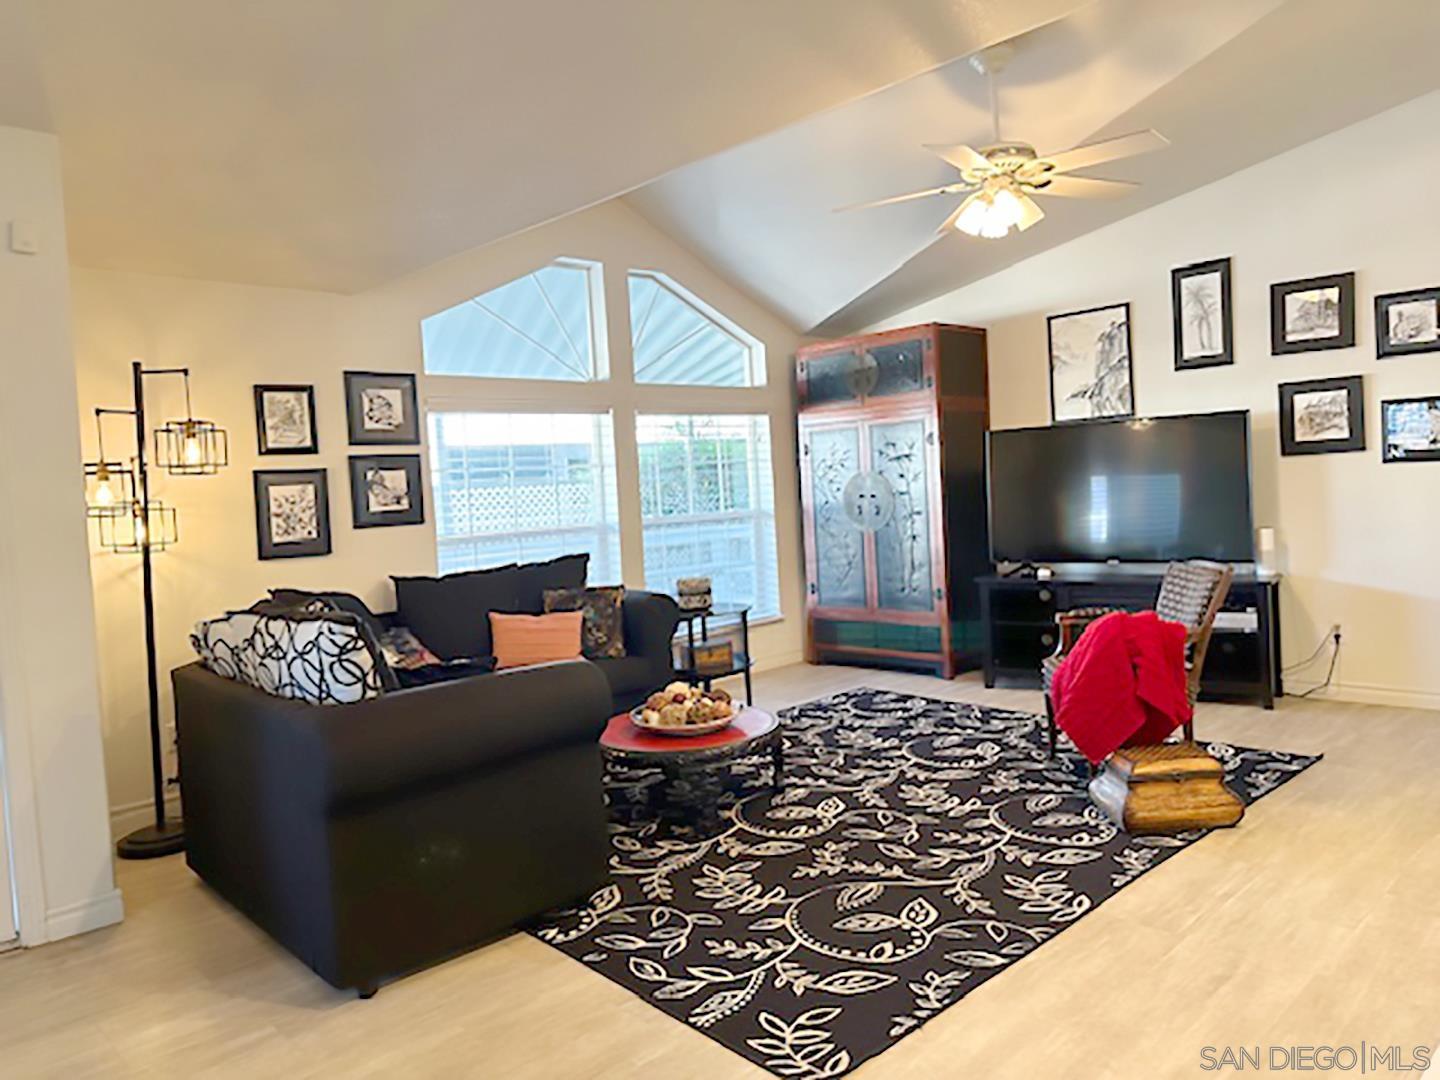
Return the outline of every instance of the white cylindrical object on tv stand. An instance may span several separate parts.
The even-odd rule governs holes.
[[[1277,571],[1276,560],[1276,536],[1274,527],[1262,527],[1257,530],[1257,541],[1256,562],[1257,570],[1262,573],[1273,573]]]

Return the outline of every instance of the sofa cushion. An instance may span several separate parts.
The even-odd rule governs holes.
[[[408,689],[485,675],[495,671],[495,657],[486,657],[477,659],[463,659],[407,669],[397,669],[396,674],[401,688]]]
[[[545,612],[580,611],[582,615],[582,655],[590,659],[623,657],[625,653],[623,609],[625,590],[623,586],[607,587],[546,589],[543,595]]]
[[[238,612],[197,624],[190,641],[205,667],[217,674],[279,697],[300,700],[317,705],[348,704],[380,696],[386,688],[385,672],[389,669],[372,649],[359,619],[347,613],[304,613],[297,609],[285,614]]]
[[[399,621],[410,628],[429,649],[444,660],[492,656],[489,616],[490,611],[513,612],[517,610],[519,580],[518,567],[512,564],[504,567],[453,574],[438,578],[415,576],[394,576]]]
[[[497,669],[504,669],[580,658],[582,614],[576,611],[537,615],[490,613],[494,653]]]
[[[581,553],[561,557],[543,562],[518,565],[517,597],[516,606],[510,610],[526,614],[537,615],[544,612],[544,591],[559,589],[583,589],[587,581],[589,553]]]

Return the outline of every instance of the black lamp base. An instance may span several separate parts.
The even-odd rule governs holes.
[[[185,835],[183,821],[173,818],[162,826],[150,825],[137,830],[120,839],[115,847],[120,858],[136,860],[162,857],[182,852],[185,847]]]

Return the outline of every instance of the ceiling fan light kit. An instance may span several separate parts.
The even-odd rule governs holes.
[[[1130,182],[1066,175],[1073,171],[1163,148],[1169,141],[1153,130],[1141,131],[1042,157],[1029,143],[1001,140],[995,78],[1014,53],[1013,43],[1003,43],[969,58],[973,67],[988,79],[995,143],[978,150],[963,144],[936,144],[924,146],[961,173],[959,182],[841,208],[847,210],[889,205],[931,196],[968,195],[962,203],[948,216],[937,231],[943,234],[953,229],[974,237],[997,239],[1027,229],[1046,216],[1032,195],[1078,198],[1110,197],[1127,193],[1139,185]]]

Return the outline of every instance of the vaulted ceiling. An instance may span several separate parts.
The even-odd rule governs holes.
[[[345,0],[0,0],[0,123],[54,130],[61,138],[71,255],[85,265],[353,292],[632,189],[666,172],[1054,19],[1082,6],[1082,0],[895,0],[865,4],[820,0]]]
[[[1440,23],[1429,0],[898,0],[869,4],[822,0],[486,0],[249,0],[225,5],[187,0],[0,0],[0,122],[60,134],[72,258],[84,265],[345,292],[355,292],[618,195],[799,328],[828,333],[863,327],[1071,238],[1440,86]],[[956,174],[920,144],[991,141],[985,82],[963,59],[984,46],[1015,37],[1018,53],[999,80],[1002,133],[1049,151],[1149,126],[1173,140],[1168,150],[1091,171],[1144,184],[1121,200],[1045,200],[1046,219],[1024,234],[994,242],[934,233],[955,197],[836,215],[834,206],[949,182]]]
[[[1088,170],[1086,174],[1141,181],[1138,192],[1114,200],[1041,199],[1047,218],[1025,233],[994,241],[935,231],[962,196],[947,196],[837,215],[835,207],[955,181],[957,172],[921,147],[927,143],[992,143],[986,80],[962,60],[685,167],[628,196],[642,212],[800,326],[826,335],[859,329],[1060,243],[1440,86],[1440,28],[1432,0],[1169,0],[1101,0],[1023,37],[998,83],[1002,135],[1032,143],[1043,153],[1139,129],[1156,128],[1173,140],[1164,151]]]

